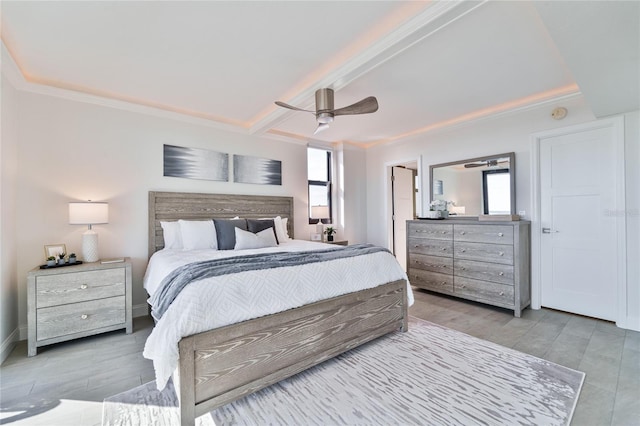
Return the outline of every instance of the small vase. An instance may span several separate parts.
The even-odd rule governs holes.
[[[47,265],[48,267],[52,267],[55,266],[56,262],[55,260],[47,260]]]
[[[63,259],[59,259],[58,261],[58,265],[63,265],[65,264],[65,260]]]
[[[72,264],[76,263],[76,259],[77,261],[76,257],[71,257],[68,259],[68,263]]]

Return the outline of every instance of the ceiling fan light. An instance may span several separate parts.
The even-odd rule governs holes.
[[[327,112],[317,113],[317,122],[323,124],[327,124],[333,122],[334,118],[333,114]]]

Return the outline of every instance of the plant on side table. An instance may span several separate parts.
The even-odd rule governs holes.
[[[333,227],[327,227],[324,232],[327,236],[327,241],[332,242],[334,239],[333,235],[337,232]]]

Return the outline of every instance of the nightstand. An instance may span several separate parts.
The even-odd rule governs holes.
[[[43,269],[35,268],[28,273],[28,356],[36,356],[38,347],[105,332],[124,328],[128,334],[132,332],[132,297],[131,290],[132,282],[131,263],[127,257],[124,262],[105,264],[99,262]]]
[[[336,240],[332,241],[325,241],[325,243],[337,245],[341,245],[346,246],[348,245],[348,240]]]

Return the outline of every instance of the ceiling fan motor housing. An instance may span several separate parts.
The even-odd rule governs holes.
[[[327,124],[332,122],[334,118],[333,109],[334,111],[334,90],[327,88],[319,89],[315,92],[316,108],[316,118],[319,123]]]

